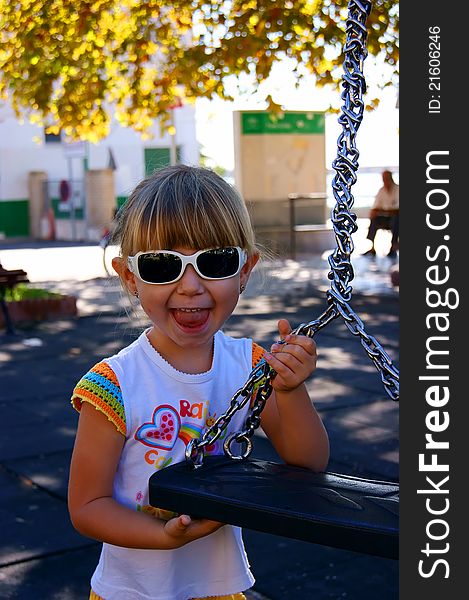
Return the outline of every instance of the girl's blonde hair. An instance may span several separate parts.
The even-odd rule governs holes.
[[[138,184],[116,217],[117,223],[113,239],[121,247],[121,256],[125,259],[139,251],[184,247],[196,249],[229,246],[238,246],[246,250],[249,256],[257,253],[253,230],[246,206],[238,191],[213,171],[209,169],[184,165],[167,166],[156,171]]]

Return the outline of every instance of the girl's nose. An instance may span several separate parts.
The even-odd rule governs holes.
[[[181,278],[177,283],[177,289],[178,293],[185,294],[193,295],[203,293],[204,289],[203,279],[199,276],[195,270],[192,265],[187,265],[183,274]]]

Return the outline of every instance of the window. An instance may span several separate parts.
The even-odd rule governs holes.
[[[51,143],[61,143],[61,132],[57,133],[59,134],[47,133],[44,129],[44,136],[45,142],[46,144]]]
[[[145,176],[150,175],[155,170],[171,164],[170,157],[171,152],[170,148],[164,147],[158,147],[154,148],[144,148]],[[178,164],[181,160],[181,148],[179,145],[176,150]]]

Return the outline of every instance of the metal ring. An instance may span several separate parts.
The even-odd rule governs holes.
[[[194,468],[198,468],[198,467],[202,466],[203,460],[203,450],[200,449],[196,443],[197,439],[193,439],[188,442],[185,451],[185,457],[187,462],[191,463]]]
[[[252,440],[248,436],[244,434],[234,433],[226,438],[223,446],[225,454],[230,458],[234,460],[242,460],[246,458],[251,454],[253,447]],[[234,454],[231,450],[231,444],[235,441],[240,444],[245,443],[246,447],[243,453],[239,454]]]

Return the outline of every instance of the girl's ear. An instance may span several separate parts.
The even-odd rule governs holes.
[[[119,276],[123,285],[131,294],[135,294],[137,288],[134,275],[129,269],[127,265],[125,260],[121,257],[116,257],[112,259],[112,265],[114,269]]]
[[[249,256],[246,262],[241,269],[240,274],[240,284],[245,287],[246,286],[250,276],[250,273],[257,263],[259,259],[259,253],[256,253],[250,256]]]

